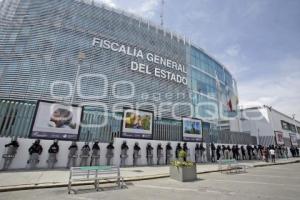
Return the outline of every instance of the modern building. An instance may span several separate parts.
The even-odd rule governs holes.
[[[235,131],[239,131],[251,133],[251,135],[257,137],[257,143],[264,145],[273,145],[278,144],[288,146],[300,146],[300,122],[295,119],[295,115],[290,116],[279,111],[270,106],[264,105],[262,106],[245,108],[240,110],[239,115],[239,120],[231,121],[231,129]],[[277,140],[281,138],[281,142]]]
[[[217,126],[219,121],[236,115],[236,111],[238,98],[236,82],[227,68],[203,50],[186,38],[134,15],[99,4],[91,0],[3,0],[0,4],[0,106],[0,136],[12,136],[27,137],[30,132],[37,101],[42,100],[74,104],[84,106],[83,121],[87,123],[100,124],[103,118],[103,111],[109,110],[107,115],[116,114],[121,114],[123,107],[132,107],[147,110],[154,111],[155,117],[153,139],[181,141],[181,116],[189,116],[203,120],[203,127],[204,133]],[[81,129],[80,140],[92,140],[96,138],[102,141],[109,141],[120,133],[121,125],[120,120],[110,117],[108,124],[102,127]]]

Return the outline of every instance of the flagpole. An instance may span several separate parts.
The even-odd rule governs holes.
[[[217,101],[218,101],[217,103],[218,107],[218,111],[217,124],[217,128],[219,128],[220,114],[220,83],[218,78],[217,75],[216,71],[215,70],[215,75],[217,90]]]

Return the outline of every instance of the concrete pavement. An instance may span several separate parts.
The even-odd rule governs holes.
[[[22,190],[27,189],[45,188],[52,187],[62,187],[66,186],[68,179],[69,171],[65,169],[59,170],[48,170],[26,171],[16,171],[0,172],[0,191]],[[152,167],[131,167],[121,168],[121,175],[124,177],[125,181],[131,181],[151,179],[158,178],[164,178],[169,176],[169,166],[154,166]],[[197,167],[197,173],[204,173],[215,172],[219,170],[217,164],[198,164]],[[259,167],[273,164],[271,163],[266,163],[262,161],[240,161],[249,167]],[[296,162],[300,162],[300,158],[292,158],[288,159],[283,159],[277,160],[277,164],[283,164]]]
[[[266,167],[256,168],[250,168],[247,173],[230,175],[226,174],[216,173],[198,174],[198,181],[182,183],[168,178],[127,182],[127,188],[123,189],[119,189],[111,184],[105,184],[102,191],[96,192],[92,185],[76,187],[77,193],[68,195],[66,188],[58,188],[42,189],[22,191],[5,192],[0,194],[0,200],[14,199],[15,200],[29,200],[39,198],[46,200],[52,200],[56,199],[65,200],[97,200],[95,199],[112,200],[126,199],[135,200],[148,200],[158,199],[162,200],[166,199],[179,200],[185,199],[226,200],[252,200],[256,199],[263,200],[295,200],[299,199],[300,193],[300,163],[283,165],[270,165]]]

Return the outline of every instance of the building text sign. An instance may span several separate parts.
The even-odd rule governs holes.
[[[105,39],[94,37],[92,45],[100,48],[107,49],[112,51],[117,52],[141,59],[158,65],[153,69],[155,70],[150,70],[149,65],[135,61],[131,61],[130,69],[147,75],[153,75],[156,77],[165,79],[169,81],[173,81],[182,84],[187,85],[187,77],[186,79],[187,71],[185,65],[161,56],[154,54],[150,52],[146,52],[140,49],[128,45],[122,44]],[[169,71],[169,69],[173,69],[174,72]]]

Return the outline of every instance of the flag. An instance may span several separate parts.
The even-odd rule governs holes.
[[[227,101],[227,105],[228,107],[230,112],[233,112],[232,102],[230,98],[228,102]]]

